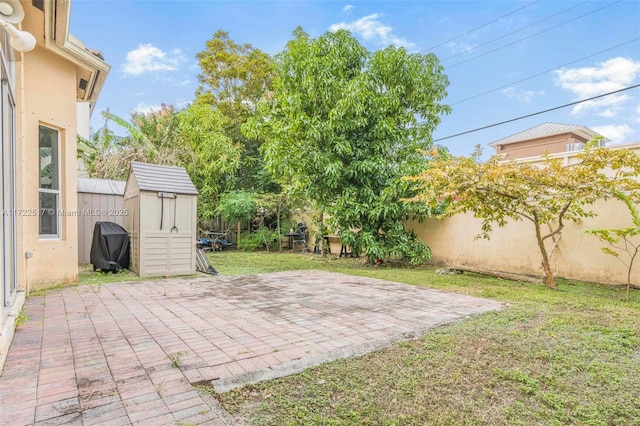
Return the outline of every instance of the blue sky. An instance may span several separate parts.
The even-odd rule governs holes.
[[[446,103],[452,106],[452,113],[444,117],[433,138],[438,139],[638,84],[640,80],[640,0],[587,1],[583,0],[423,1],[216,1],[73,0],[71,16],[71,33],[83,40],[88,47],[102,51],[112,69],[94,111],[92,122],[94,128],[101,125],[99,111],[106,109],[127,119],[133,110],[148,111],[164,103],[183,108],[194,99],[199,69],[195,56],[218,29],[227,30],[234,42],[250,44],[272,55],[281,51],[298,25],[314,37],[337,28],[349,29],[369,50],[377,50],[391,44],[402,45],[412,52],[432,52],[438,56],[450,81]],[[486,144],[545,122],[555,122],[588,126],[617,143],[640,142],[640,87],[588,102],[439,142],[458,155],[470,154],[476,144],[482,144],[487,154],[492,151]]]

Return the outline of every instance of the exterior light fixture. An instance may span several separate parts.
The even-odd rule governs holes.
[[[26,31],[19,30],[12,25],[19,23],[24,19],[24,11],[18,0],[0,0],[0,26],[4,28],[11,37],[10,42],[11,46],[18,52],[27,52],[33,49],[36,44],[36,39],[32,34]]]
[[[15,0],[0,0],[0,19],[10,23],[20,23],[24,18],[24,11],[19,1]]]

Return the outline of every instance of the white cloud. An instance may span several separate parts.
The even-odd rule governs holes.
[[[622,57],[616,57],[600,63],[593,67],[562,69],[555,71],[555,84],[575,94],[577,99],[583,99],[622,89],[631,85],[640,73],[640,61],[636,61]],[[621,108],[621,104],[632,98],[624,93],[601,98],[576,105],[572,110],[572,114],[577,114],[583,111],[591,109],[602,115],[610,117],[617,114]]]
[[[602,117],[609,118],[613,117],[618,114],[619,109],[615,108],[616,109],[606,109],[601,111],[598,115]]]
[[[618,114],[623,109],[622,104],[632,98],[628,95],[624,94],[614,94],[605,97],[581,103],[577,105],[572,109],[571,114],[575,115],[586,111],[593,110],[597,115],[605,117],[611,117]]]
[[[342,9],[342,12],[347,15],[356,7],[350,4],[346,4]]]
[[[132,113],[150,114],[149,113],[161,110],[163,106],[155,104],[148,104],[144,102],[140,102],[133,108]]]
[[[175,107],[179,110],[188,107],[191,103],[193,101],[186,99],[181,99],[177,101]]]
[[[468,43],[451,41],[452,42],[447,43],[447,47],[454,53],[458,54],[465,53],[474,49],[476,47],[473,45]]]
[[[512,87],[508,87],[501,92],[509,98],[515,99],[520,102],[525,103],[530,103],[535,96],[541,96],[546,93],[542,90],[537,91],[531,90],[520,90],[518,91]]]
[[[355,21],[349,22],[342,22],[333,24],[329,27],[329,31],[337,31],[341,29],[347,30],[362,37],[366,41],[373,41],[385,46],[392,44],[398,46],[403,46],[409,48],[413,47],[414,44],[405,39],[395,35],[392,27],[384,24],[378,19],[381,15],[374,13],[363,17]]]
[[[617,143],[626,142],[625,138],[631,135],[634,131],[629,125],[625,124],[618,125],[612,125],[596,126],[591,128],[601,135],[611,140],[612,143]]]
[[[147,72],[166,71],[174,71],[178,69],[179,64],[185,60],[184,56],[180,50],[176,49],[168,53],[148,43],[139,45],[136,49],[128,52],[126,58],[126,62],[123,67],[123,73],[127,75],[137,76]]]

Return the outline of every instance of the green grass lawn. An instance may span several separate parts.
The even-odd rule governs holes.
[[[625,291],[600,285],[560,280],[558,290],[472,274],[438,276],[433,268],[367,267],[358,259],[322,260],[309,255],[229,252],[210,254],[215,269],[226,275],[249,274],[297,269],[318,269],[372,277],[488,298],[508,303],[509,307],[500,312],[489,313],[437,329],[420,339],[406,342],[359,358],[336,361],[284,378],[245,387],[216,397],[231,414],[242,421],[259,425],[319,424],[413,424],[417,425],[486,424],[559,424],[622,425],[640,424],[640,293],[634,290],[630,301],[625,301]]]

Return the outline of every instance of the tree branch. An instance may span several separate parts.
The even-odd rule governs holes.
[[[548,234],[542,237],[542,240],[546,240],[548,238],[560,233],[562,230],[564,226],[563,221],[563,217],[567,210],[568,210],[572,203],[572,201],[569,201],[563,208],[558,215],[558,227],[554,230]]]

